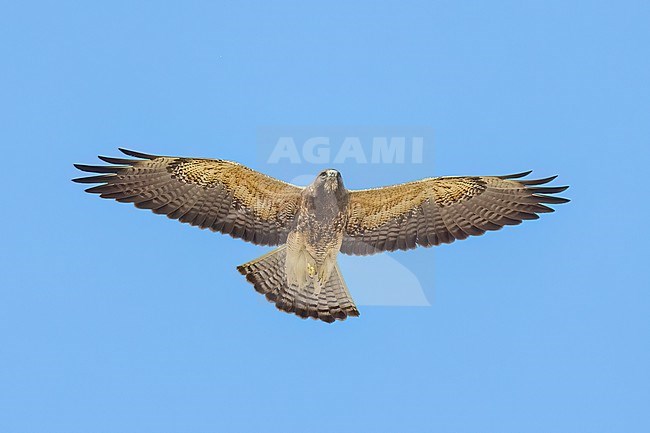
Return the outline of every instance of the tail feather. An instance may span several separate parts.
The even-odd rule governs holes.
[[[337,264],[328,281],[327,281],[316,296],[313,285],[301,288],[296,284],[288,284],[285,272],[286,247],[283,246],[264,255],[252,261],[238,267],[239,272],[245,276],[248,281],[252,283],[256,291],[265,295],[268,300],[274,303],[278,309],[305,318],[309,317],[331,323],[337,320],[344,320],[349,316],[357,317],[359,313],[351,297]]]

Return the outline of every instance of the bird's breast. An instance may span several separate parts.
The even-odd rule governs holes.
[[[299,212],[294,232],[300,236],[293,237],[304,243],[303,247],[312,254],[314,258],[323,257],[339,250],[342,240],[347,217],[347,213],[345,209],[340,207],[337,202],[324,202],[319,203],[308,199],[303,204]]]

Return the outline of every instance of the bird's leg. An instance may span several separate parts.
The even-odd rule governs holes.
[[[317,298],[318,297],[321,291],[321,284],[318,278],[314,278],[316,279],[313,279],[314,285],[314,294]]]
[[[314,264],[308,261],[307,260],[306,267],[307,273],[310,278],[313,278],[316,274],[316,268]]]
[[[321,288],[321,284],[320,273],[316,266],[316,264],[309,261],[306,264],[307,274],[312,282],[313,280],[314,288],[314,295],[317,296],[320,294]]]
[[[332,256],[333,255],[328,255],[325,259],[321,265],[319,269],[318,278],[320,284],[325,285],[329,279],[332,272],[336,264],[336,255]]]

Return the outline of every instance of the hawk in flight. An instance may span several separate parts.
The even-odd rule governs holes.
[[[260,245],[280,246],[274,250],[237,268],[255,288],[282,311],[329,322],[360,315],[337,266],[337,253],[360,255],[438,245],[538,218],[538,214],[554,211],[545,204],[561,204],[570,200],[552,195],[566,190],[567,186],[541,186],[556,178],[524,179],[530,172],[501,176],[472,176],[428,178],[403,184],[364,190],[345,189],[340,172],[332,169],[322,171],[308,187],[299,187],[271,177],[234,162],[212,159],[159,156],[119,149],[132,158],[98,157],[110,165],[75,165],[77,169],[97,175],[73,179],[77,183],[98,184],[85,190],[101,197],[126,202],[192,225],[216,231]]]

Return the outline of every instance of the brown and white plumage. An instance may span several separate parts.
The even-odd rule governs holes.
[[[127,159],[99,156],[101,160],[115,165],[105,166],[75,165],[79,170],[102,174],[97,176],[78,178],[75,183],[101,183],[85,191],[122,202],[132,202],[136,207],[146,209],[192,225],[216,231],[260,245],[279,245],[285,242],[293,220],[302,188],[275,179],[237,163],[218,159],[184,158],[157,156],[121,149],[123,153],[140,159]]]
[[[539,213],[554,212],[546,204],[561,204],[569,200],[550,195],[564,191],[569,187],[546,187],[540,186],[553,180],[556,176],[543,179],[528,180],[520,179],[531,173],[526,172],[505,176],[457,177],[446,177],[430,178],[403,184],[373,189],[350,191],[349,218],[341,252],[348,254],[370,254],[385,251],[406,250],[421,246],[433,246],[499,229],[506,225],[516,225],[525,220],[537,219]]]
[[[542,186],[556,177],[534,180],[524,179],[530,172],[504,176],[440,177],[367,190],[346,190],[339,172],[332,170],[323,171],[310,186],[302,188],[273,178],[234,162],[212,159],[157,156],[121,149],[123,153],[136,159],[99,157],[110,165],[95,166],[76,164],[77,169],[99,175],[74,179],[74,182],[100,184],[85,191],[122,202],[128,202],[192,225],[213,230],[260,245],[283,245],[278,249],[237,268],[254,286],[281,310],[329,322],[359,315],[336,263],[337,252],[363,255],[447,243],[537,218],[539,214],[554,211],[545,204],[561,204],[569,200],[552,195],[568,188]]]

